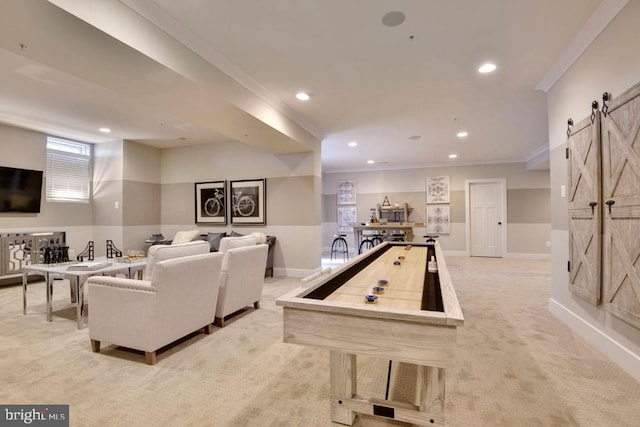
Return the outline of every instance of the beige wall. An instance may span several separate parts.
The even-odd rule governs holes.
[[[323,175],[323,247],[327,250],[337,229],[336,185],[338,180],[347,179],[356,179],[358,222],[367,222],[371,213],[370,209],[383,202],[386,195],[391,203],[407,203],[412,210],[409,218],[411,222],[424,223],[426,203],[426,177],[431,176],[450,176],[450,188],[451,234],[440,236],[439,241],[445,251],[466,253],[465,180],[476,179],[507,178],[507,255],[523,256],[527,255],[548,256],[550,249],[546,246],[550,239],[550,208],[549,171],[541,170],[527,170],[524,162],[514,164],[482,165],[439,168],[428,168],[372,172],[336,173]],[[414,231],[415,241],[423,241],[424,227],[416,227]],[[350,248],[354,247],[353,237],[349,233],[347,237]]]
[[[317,174],[320,157],[319,151],[296,154],[269,154],[242,144],[231,142],[161,150],[161,213],[162,233],[169,239],[179,230],[198,228],[204,232],[234,231],[244,234],[256,231],[277,237],[274,265],[276,274],[304,275],[320,267],[321,253],[320,234],[320,178]],[[195,224],[195,182],[203,182],[224,180],[255,179],[266,178],[266,226],[243,226]]]
[[[145,248],[144,240],[152,234],[162,232],[170,239],[179,230],[198,228],[204,232],[224,230],[245,233],[257,231],[276,236],[278,240],[275,255],[275,274],[306,275],[320,266],[321,252],[321,190],[319,142],[314,152],[291,154],[269,154],[245,145],[231,142],[226,143],[160,150],[130,141],[118,141],[94,145],[93,186],[93,203],[85,204],[43,202],[41,214],[0,214],[0,232],[35,231],[66,231],[71,248],[77,253],[84,249],[89,240],[94,240],[97,255],[105,254],[105,241],[110,238],[122,251]],[[194,183],[203,181],[244,179],[267,178],[267,225],[238,227],[229,225],[221,227],[195,224],[194,199]],[[0,125],[0,150],[2,154],[2,165],[44,170],[46,163],[46,135]]]
[[[153,234],[161,232],[161,150],[130,141],[125,141],[123,149],[123,190],[122,199],[123,225],[124,235],[121,249],[125,251],[129,249],[139,249],[145,246],[144,241]]]
[[[640,20],[640,1],[630,1],[618,15],[554,86],[548,91],[549,138],[551,157],[552,227],[552,294],[550,302],[550,309],[634,376],[640,380],[640,331],[611,315],[601,307],[594,307],[571,294],[568,287],[567,261],[568,257],[567,200],[560,197],[561,187],[565,185],[567,172],[565,155],[567,118],[572,117],[576,123],[591,114],[591,102],[596,99],[601,103],[602,92],[610,92],[614,97],[640,81],[640,56],[636,54],[640,48],[637,25]]]
[[[6,213],[0,213],[0,233],[13,232],[65,231],[67,235],[67,243],[76,251],[84,248],[87,242],[93,238],[93,219],[92,204],[47,202],[44,193],[46,182],[46,135],[38,132],[34,132],[0,124],[0,165],[5,166],[31,169],[45,171],[41,209],[40,214]]]
[[[130,141],[119,140],[95,145],[94,152],[94,236],[97,255],[105,255],[106,239],[112,240],[116,246],[125,253],[131,249],[143,249],[147,246],[144,241],[153,234],[160,232],[161,225],[160,150]]]
[[[116,247],[123,249],[123,212],[122,208],[123,190],[123,149],[124,141],[118,140],[94,145],[93,160],[94,169],[93,180],[93,224],[94,228],[93,235],[96,256],[102,256],[106,255],[106,240],[112,240]]]

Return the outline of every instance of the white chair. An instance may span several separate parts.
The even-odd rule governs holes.
[[[220,242],[219,252],[226,252],[230,249],[246,246],[255,246],[257,242],[256,236],[252,235],[245,235],[247,236],[229,237],[223,237]]]
[[[226,317],[252,304],[258,309],[264,283],[264,277],[268,248],[267,244],[254,245],[250,246],[245,246],[227,250],[224,255],[220,278],[220,287],[216,311],[216,325],[223,328]]]
[[[146,280],[150,280],[152,276],[155,265],[160,261],[174,258],[194,255],[208,253],[210,250],[210,246],[208,242],[199,240],[181,244],[169,245],[154,245],[149,248],[147,256],[147,265],[145,269],[143,279]]]
[[[100,352],[101,341],[138,350],[144,351],[147,363],[153,365],[157,360],[156,351],[161,348],[203,327],[206,334],[211,333],[216,310],[223,254],[213,253],[196,255],[169,259],[158,262],[155,266],[150,280],[139,280],[101,276],[95,276],[87,279],[90,306],[89,313],[89,334],[93,352]]]

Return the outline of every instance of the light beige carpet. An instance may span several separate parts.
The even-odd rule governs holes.
[[[21,286],[0,286],[0,404],[70,404],[71,426],[331,426],[329,410],[328,351],[282,343],[282,308],[274,306],[276,298],[301,283],[295,279],[267,279],[261,310],[250,309],[227,322],[226,328],[214,328],[213,335],[195,334],[160,353],[157,366],[146,366],[143,354],[104,343],[101,354],[91,353],[87,329],[77,331],[67,283],[59,281],[54,290],[54,321],[45,323],[43,284],[29,285],[29,313],[23,317]],[[458,331],[459,355],[453,368],[446,370],[447,391],[446,416],[448,426],[638,426],[640,421],[640,384],[557,320],[547,309],[550,287],[548,261],[486,259],[451,257],[447,261],[465,317],[465,326]],[[359,359],[359,393],[384,398],[387,360]],[[402,365],[394,398],[410,396],[405,380],[412,377],[411,366]],[[358,416],[356,426],[380,426],[405,424]]]

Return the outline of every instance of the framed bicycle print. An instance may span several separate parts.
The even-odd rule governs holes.
[[[221,181],[201,182],[195,183],[195,212],[196,214],[195,223],[203,223],[227,225],[226,200],[226,180]]]
[[[230,181],[230,185],[229,189],[231,205],[230,216],[232,225],[266,225],[266,179],[243,180]]]

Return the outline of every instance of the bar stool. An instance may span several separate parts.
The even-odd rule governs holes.
[[[404,242],[405,240],[405,234],[403,233],[393,233],[391,234],[385,238],[386,241],[395,242]]]
[[[363,236],[363,238],[359,246],[358,252],[360,255],[363,251],[363,249],[367,250],[372,248],[374,245],[372,240],[367,237],[369,236]]]
[[[347,234],[333,234],[334,239],[331,246],[330,259],[333,260],[334,254],[343,253],[343,260],[349,260],[348,253],[348,247],[347,242],[345,238]]]
[[[372,248],[377,245],[383,242],[382,234],[377,233],[369,235],[362,235],[362,240],[359,246],[359,254],[363,253],[363,249],[367,250]]]
[[[377,233],[373,235],[371,239],[373,243],[374,246],[379,244],[383,243],[383,238],[382,234]]]

